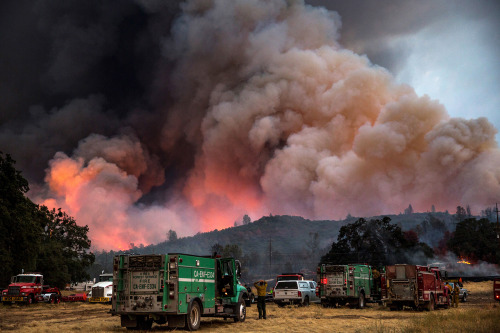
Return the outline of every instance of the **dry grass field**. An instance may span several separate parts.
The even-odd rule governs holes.
[[[410,310],[392,311],[382,306],[371,304],[365,309],[334,308],[323,308],[316,304],[306,307],[291,307],[279,308],[273,304],[268,304],[268,320],[257,320],[257,307],[253,305],[247,309],[247,320],[242,323],[235,323],[231,320],[225,320],[217,318],[203,318],[200,331],[207,332],[357,332],[498,332],[500,328],[500,305],[493,301],[491,281],[476,283],[466,283],[465,286],[471,293],[467,303],[460,303],[459,309],[439,310],[431,312],[419,312]],[[36,304],[32,306],[15,305],[7,306],[0,305],[0,331],[45,332],[65,332],[69,331],[92,332],[122,332],[127,331],[120,326],[120,318],[106,313],[111,309],[109,305],[81,303],[62,303],[57,305],[45,304]],[[154,324],[152,331],[170,331],[167,327]]]

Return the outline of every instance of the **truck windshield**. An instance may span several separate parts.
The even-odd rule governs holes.
[[[34,283],[35,281],[36,276],[17,276],[14,278],[14,282],[17,283]]]
[[[297,286],[297,282],[293,281],[282,281],[278,282],[275,288],[276,289],[298,289]]]
[[[106,282],[110,281],[111,283],[113,280],[113,275],[111,274],[106,274],[104,275],[100,275],[99,278],[99,282]]]

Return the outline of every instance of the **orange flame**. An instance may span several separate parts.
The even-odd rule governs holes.
[[[464,258],[459,258],[460,260],[456,263],[463,264],[471,265],[471,263]]]

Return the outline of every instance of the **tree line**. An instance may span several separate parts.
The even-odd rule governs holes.
[[[29,183],[22,175],[20,171],[15,169],[15,162],[10,155],[0,152],[0,287],[4,287],[9,284],[11,276],[25,272],[43,272],[45,282],[54,286],[63,287],[68,283],[81,281],[90,278],[85,269],[95,261],[94,254],[89,251],[91,243],[87,235],[89,230],[88,226],[78,226],[75,220],[60,209],[50,209],[45,206],[35,204],[25,195],[29,190]]]
[[[455,217],[457,221],[455,231],[451,232],[447,231],[443,223],[432,216],[414,229],[403,232],[400,226],[390,223],[391,219],[387,217],[368,221],[362,218],[353,223],[341,227],[337,240],[326,254],[322,256],[320,263],[344,264],[353,263],[367,263],[376,266],[400,263],[417,264],[426,264],[428,260],[438,255],[446,255],[449,251],[460,258],[466,258],[473,263],[480,261],[500,265],[500,227],[497,223],[493,223],[486,217],[478,219],[470,215],[470,208],[465,209],[459,205]],[[427,243],[420,241],[420,236],[425,233],[426,237],[431,231],[441,237],[437,246],[431,248]]]

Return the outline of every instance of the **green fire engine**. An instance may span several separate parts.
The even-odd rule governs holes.
[[[239,282],[241,267],[240,262],[232,258],[218,258],[175,253],[162,255],[118,255],[114,257],[113,282],[112,315],[119,315],[121,319],[121,326],[131,329],[150,329],[153,323],[166,324],[170,327],[184,327],[189,330],[198,330],[202,316],[233,318],[235,322],[244,322],[246,315],[246,306],[249,302],[248,291]]]
[[[318,293],[321,299],[321,303],[324,307],[342,305],[348,303],[352,307],[363,308],[367,301],[380,301],[386,293],[385,282],[385,269],[377,270],[369,265],[363,264],[335,265],[322,264],[318,268],[317,272],[319,277]]]

